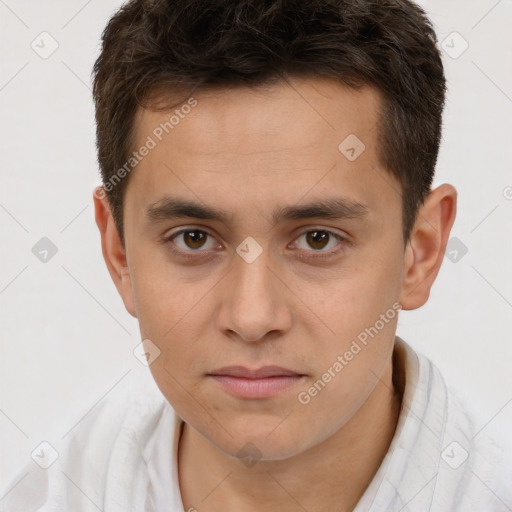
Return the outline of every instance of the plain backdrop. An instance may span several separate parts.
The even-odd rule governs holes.
[[[0,443],[0,489],[4,489],[41,441],[46,440],[58,449],[62,437],[132,369],[141,364],[131,352],[140,341],[137,321],[126,312],[102,260],[99,234],[93,217],[92,189],[100,183],[95,151],[94,113],[91,95],[90,73],[99,49],[100,35],[110,15],[122,4],[115,0],[22,1],[0,0],[0,106],[1,110],[0,261]],[[459,191],[458,210],[450,247],[427,304],[418,311],[401,313],[397,334],[436,363],[450,386],[482,413],[482,427],[506,434],[512,425],[512,236],[512,0],[430,0],[421,2],[436,26],[449,86],[442,144],[434,186],[448,181]],[[46,236],[58,251],[45,263],[32,250]]]

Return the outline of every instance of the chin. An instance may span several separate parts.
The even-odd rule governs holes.
[[[301,431],[296,428],[291,429],[283,428],[283,425],[276,427],[279,423],[274,422],[273,427],[269,429],[267,422],[263,422],[260,429],[253,420],[252,427],[245,430],[233,429],[237,434],[232,437],[227,436],[223,436],[222,439],[209,439],[220,450],[233,457],[244,459],[249,457],[253,460],[270,461],[279,461],[288,459],[297,455],[307,450],[317,444],[313,437],[310,439],[306,436],[307,432]],[[227,427],[229,432],[233,431]]]

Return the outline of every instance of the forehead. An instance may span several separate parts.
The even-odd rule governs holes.
[[[187,101],[177,102],[168,112],[160,112],[139,108],[136,115],[134,125],[135,140],[142,140],[163,122],[168,121],[174,112],[179,118],[172,121],[174,138],[188,140],[194,144],[194,155],[211,154],[220,151],[248,155],[251,149],[262,155],[265,148],[267,152],[292,148],[296,151],[316,143],[335,143],[345,135],[356,133],[371,146],[373,141],[367,132],[372,132],[377,122],[381,101],[380,93],[374,88],[366,86],[356,90],[345,85],[337,80],[325,78],[290,78],[269,86],[214,88],[204,90],[193,96],[198,105],[190,110],[187,106]],[[189,138],[190,134],[194,135],[193,142]],[[186,107],[185,115],[180,111]],[[218,143],[222,137],[222,148]]]
[[[332,79],[292,79],[269,86],[253,88],[245,87],[205,90],[193,96],[194,103],[183,102],[166,111],[138,110],[134,125],[134,150],[150,139],[155,145],[131,173],[126,199],[135,202],[136,209],[141,212],[168,193],[224,205],[226,209],[260,208],[261,213],[298,201],[306,195],[317,198],[332,193],[334,189],[354,201],[376,207],[399,201],[397,183],[383,191],[384,177],[389,184],[394,180],[380,165],[378,157],[378,122],[381,99],[375,88],[367,87],[356,90]]]

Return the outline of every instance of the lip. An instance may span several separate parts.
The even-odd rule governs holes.
[[[253,399],[258,399],[269,398],[278,394],[302,381],[305,375],[288,369],[277,366],[266,366],[256,369],[251,369],[241,366],[231,366],[218,369],[207,375],[220,385],[224,390],[233,395],[240,398]]]
[[[242,366],[228,366],[212,371],[207,375],[216,376],[227,376],[251,379],[261,379],[269,377],[282,376],[293,376],[302,375],[297,372],[282,367],[270,365],[272,366],[264,366],[257,369],[252,369]]]

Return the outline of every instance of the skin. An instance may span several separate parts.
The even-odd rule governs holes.
[[[258,89],[242,88],[209,90],[196,95],[197,105],[132,171],[126,190],[124,209],[126,246],[122,245],[106,199],[93,194],[106,265],[129,313],[139,319],[142,339],[150,339],[162,352],[150,367],[157,384],[185,424],[179,447],[179,480],[185,510],[214,511],[226,510],[351,511],[375,474],[391,442],[399,414],[401,394],[392,384],[392,354],[398,314],[305,406],[297,400],[298,393],[311,387],[350,346],[352,341],[398,302],[407,311],[423,306],[438,273],[456,213],[456,189],[445,183],[431,192],[420,211],[411,237],[406,246],[402,237],[400,185],[379,163],[376,121],[381,99],[378,92],[369,86],[356,91],[330,79],[307,78],[284,82]],[[226,365],[242,365],[253,368],[274,364],[306,375],[295,385],[270,398],[256,400],[238,398],[226,393],[207,373]],[[271,222],[273,209],[339,196],[366,205],[367,214],[359,218],[316,218]],[[145,210],[167,194],[200,202],[229,212],[228,222],[190,218],[148,220]],[[139,110],[135,120],[135,147],[139,147],[159,124],[169,118],[169,113]],[[337,147],[351,133],[365,143],[365,151],[354,161],[349,161]],[[262,253],[250,264],[237,254],[236,247],[249,235],[262,247]],[[182,235],[162,243],[162,238],[184,227],[207,231],[203,246]],[[345,243],[332,236],[322,243],[307,238],[316,228],[347,238]],[[243,447],[258,459],[250,468],[239,459]],[[171,247],[193,257],[190,261],[171,251]]]

